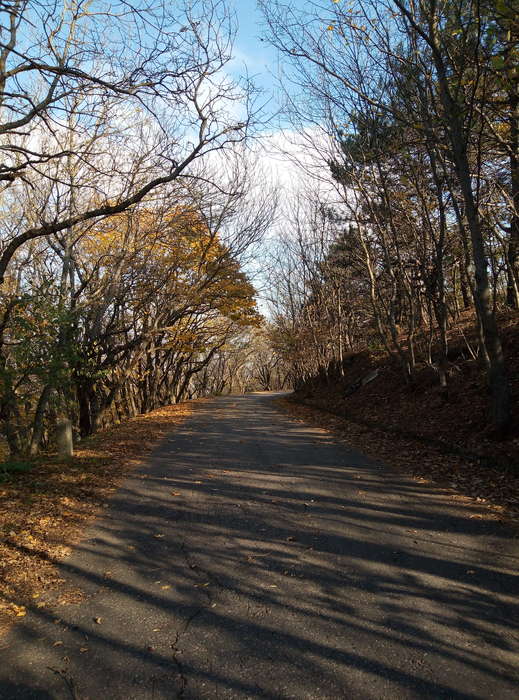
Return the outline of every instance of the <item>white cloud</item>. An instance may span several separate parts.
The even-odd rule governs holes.
[[[287,130],[276,131],[266,135],[260,140],[256,149],[258,160],[267,176],[280,193],[280,207],[276,226],[273,235],[285,230],[293,208],[294,201],[298,199],[311,203],[316,200],[331,203],[339,200],[336,183],[332,179],[328,163],[334,148],[333,144],[321,130],[313,128],[300,133]]]

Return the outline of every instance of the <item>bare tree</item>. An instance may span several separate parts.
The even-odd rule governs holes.
[[[511,4],[505,2],[498,12],[490,5],[465,0],[455,3],[439,3],[425,0],[415,3],[395,2],[369,2],[353,7],[340,3],[311,2],[303,6],[279,1],[260,2],[266,18],[269,41],[284,55],[287,76],[301,91],[288,96],[288,110],[299,128],[315,123],[357,153],[338,177],[351,176],[354,188],[369,169],[378,169],[376,184],[372,179],[369,195],[374,204],[383,192],[385,203],[384,225],[390,237],[383,244],[386,270],[409,297],[412,314],[411,288],[406,278],[411,260],[402,259],[402,226],[396,227],[395,204],[405,184],[396,185],[394,176],[381,170],[382,159],[400,160],[397,171],[414,183],[415,195],[420,198],[423,222],[431,231],[430,271],[420,270],[422,282],[436,285],[427,289],[442,337],[444,359],[447,315],[445,264],[450,221],[457,221],[460,247],[463,251],[462,279],[472,289],[480,331],[482,356],[486,363],[492,421],[497,434],[505,434],[511,422],[510,390],[495,314],[496,291],[503,268],[490,240],[502,240],[510,303],[516,276],[516,175],[516,110],[516,60],[510,52],[516,29]],[[494,217],[494,230],[490,230],[486,199],[495,152],[488,144],[496,141],[500,132],[511,135],[501,139],[499,158],[507,153],[511,168],[503,181],[500,223]],[[420,159],[429,179],[426,190],[404,161]],[[432,193],[436,203],[434,217],[427,200]],[[496,120],[496,105],[508,104]],[[510,128],[500,129],[499,121],[506,121]],[[372,280],[377,282],[378,271],[374,267]],[[366,231],[373,226],[373,210]],[[489,276],[489,262],[495,272]],[[496,76],[500,69],[501,86]]]
[[[66,190],[56,173],[56,165],[64,161],[91,175],[82,197],[75,197],[75,207],[61,206],[42,211],[40,217],[12,235],[4,230],[0,260],[0,282],[4,280],[10,262],[21,246],[39,237],[52,235],[93,219],[113,215],[131,207],[161,186],[185,176],[196,159],[244,139],[251,124],[249,105],[251,94],[250,84],[234,85],[222,70],[230,58],[234,31],[232,19],[223,0],[202,0],[173,5],[163,2],[113,2],[78,0],[68,3],[17,0],[0,3],[0,63],[1,151],[0,177],[8,191],[22,183],[36,191],[46,179],[60,185],[59,205],[72,196],[73,190]],[[71,145],[64,136],[71,114],[75,114],[75,130],[86,135],[94,132],[100,122],[108,122],[111,133],[110,145],[101,152],[93,152],[86,139]]]

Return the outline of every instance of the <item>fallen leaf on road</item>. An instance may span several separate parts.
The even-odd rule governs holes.
[[[24,606],[13,605],[12,607],[14,610],[16,617],[22,617],[26,615],[26,610]]]

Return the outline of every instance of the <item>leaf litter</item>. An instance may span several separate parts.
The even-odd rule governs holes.
[[[426,445],[413,439],[376,429],[333,414],[314,406],[299,403],[295,400],[280,398],[275,401],[279,407],[297,421],[312,424],[326,431],[372,458],[382,460],[388,465],[409,473],[421,484],[433,482],[454,491],[453,497],[474,501],[484,508],[489,518],[504,520],[516,527],[519,523],[519,474],[503,470],[501,465],[478,464],[458,456],[446,453],[431,445]],[[469,516],[483,518],[482,514]]]
[[[52,454],[45,454],[34,460],[32,470],[14,475],[0,486],[0,636],[4,635],[14,619],[23,617],[31,607],[45,607],[45,594],[63,583],[54,564],[71,553],[71,546],[80,540],[83,532],[95,518],[128,473],[141,465],[154,447],[192,412],[194,401],[161,408],[145,415],[141,415],[100,432],[78,444],[74,457],[64,462]],[[68,591],[61,594],[60,603],[73,604],[80,600],[80,591]]]

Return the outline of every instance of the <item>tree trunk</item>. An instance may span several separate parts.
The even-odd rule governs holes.
[[[36,455],[39,451],[43,436],[44,430],[44,420],[45,412],[53,390],[52,385],[46,385],[43,390],[40,396],[35,413],[29,450],[29,455]]]
[[[513,88],[509,96],[510,108],[510,165],[512,210],[510,222],[510,234],[507,258],[507,304],[513,308],[519,308],[519,81],[517,77],[512,84]]]
[[[433,24],[431,24],[431,31],[433,54],[436,67],[446,130],[450,141],[455,169],[463,199],[467,223],[470,234],[475,272],[475,303],[483,334],[483,340],[489,360],[487,379],[491,395],[491,419],[497,436],[505,436],[511,424],[511,396],[502,347],[492,306],[492,297],[489,285],[487,264],[482,229],[472,187],[472,177],[467,150],[467,141],[462,124],[460,110],[450,92],[450,82]]]
[[[488,279],[487,261],[485,253],[481,227],[473,196],[469,164],[466,153],[462,149],[461,133],[457,139],[453,133],[453,147],[460,184],[464,198],[467,221],[471,237],[475,274],[475,301],[477,313],[480,320],[485,349],[489,362],[487,372],[487,379],[491,394],[491,417],[496,433],[500,436],[504,436],[510,427],[511,419],[511,396],[503,352],[496,321],[492,306],[492,297]]]

